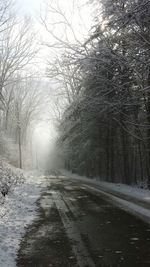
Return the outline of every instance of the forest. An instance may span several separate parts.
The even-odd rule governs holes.
[[[37,44],[38,42],[37,36],[32,18],[28,16],[20,16],[17,11],[16,2],[9,0],[5,1],[0,1],[0,130],[0,160],[8,162],[14,166],[22,169],[30,169],[34,167],[33,146],[33,134],[38,123],[43,120],[42,115],[43,107],[48,103],[49,99],[48,93],[45,89],[45,85],[40,76],[38,69],[39,67],[37,60],[40,48]]]
[[[85,1],[85,5],[91,9],[92,17],[92,25],[87,35],[83,29],[88,23],[88,19],[80,21],[79,26],[71,24],[69,11],[65,13],[58,1],[49,1],[46,13],[40,13],[40,27],[47,34],[45,40],[41,42],[37,37],[32,20],[28,17],[20,18],[15,14],[12,2],[8,0],[0,3],[0,54],[1,58],[0,65],[0,144],[1,158],[7,159],[14,166],[22,168],[30,168],[35,167],[35,151],[33,151],[33,134],[38,124],[44,120],[42,116],[45,112],[45,106],[51,115],[46,115],[47,124],[53,119],[57,134],[55,140],[59,157],[63,158],[64,168],[74,173],[89,177],[96,177],[104,181],[129,184],[137,184],[141,187],[150,186],[150,2],[146,0],[107,0],[103,1],[97,0]],[[41,46],[46,55],[46,63],[43,71],[37,63],[37,59],[41,56]],[[79,20],[80,10],[78,15],[75,20]]]
[[[84,42],[71,46],[67,46],[65,52],[60,59],[56,61],[55,67],[49,68],[49,75],[61,76],[63,85],[67,93],[67,104],[60,121],[59,128],[59,135],[58,144],[62,149],[65,160],[65,168],[73,172],[90,177],[99,177],[99,179],[110,182],[119,182],[127,184],[139,184],[142,188],[145,184],[150,188],[150,2],[146,0],[110,0],[102,1],[94,0],[89,3],[94,7],[94,25],[88,37]]]

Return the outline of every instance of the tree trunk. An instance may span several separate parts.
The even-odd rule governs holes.
[[[19,146],[19,166],[21,170],[22,168],[22,153],[21,140],[21,130],[20,126],[18,126],[18,130],[19,140],[18,144]]]

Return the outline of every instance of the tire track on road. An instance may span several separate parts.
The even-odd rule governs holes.
[[[63,198],[63,196],[61,193],[57,192],[53,192],[52,196],[58,210],[68,237],[71,242],[72,246],[72,249],[76,257],[79,267],[95,267],[95,263],[94,262],[90,256],[88,251],[83,242],[74,221],[70,219],[67,215],[70,211],[67,206]]]

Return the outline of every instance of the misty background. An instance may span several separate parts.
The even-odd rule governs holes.
[[[0,87],[0,148],[1,158],[19,168],[28,169],[48,170],[58,168],[64,168],[72,172],[90,177],[94,177],[111,182],[120,182],[128,184],[138,184],[150,187],[150,101],[149,88],[150,84],[149,51],[149,14],[150,6],[149,1],[126,0],[116,1],[109,0],[103,1],[94,0],[90,1],[73,0],[69,1],[54,0],[48,1],[10,1],[1,2],[0,11],[1,18],[0,43],[1,66]]]
[[[70,1],[68,6],[68,1],[42,1],[38,0],[32,1],[23,0],[25,1],[15,0],[17,1],[6,1],[1,3],[1,57],[1,92],[0,123],[1,128],[0,137],[0,149],[1,159],[7,161],[17,167],[25,169],[36,169],[43,170],[65,166],[62,154],[57,146],[58,132],[60,120],[68,101],[66,97],[66,90],[60,87],[63,83],[54,75],[52,78],[48,70],[51,65],[55,65],[56,58],[62,57],[65,47],[57,47],[56,40],[66,33],[67,41],[71,43],[75,41],[75,35],[73,31],[78,30],[77,34],[80,41],[83,37],[84,32],[80,29],[82,19],[80,11],[84,10],[85,21],[90,29],[88,7],[82,3]],[[55,34],[51,34],[51,27]],[[66,20],[68,20],[68,24],[66,28]],[[87,34],[88,29],[86,28],[85,34]],[[71,28],[69,23],[72,23]],[[61,21],[62,17],[64,21]]]

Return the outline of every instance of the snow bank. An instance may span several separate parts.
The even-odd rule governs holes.
[[[134,197],[137,199],[142,200],[148,203],[150,203],[150,190],[146,189],[142,189],[137,186],[131,186],[123,184],[117,184],[108,182],[104,182],[97,179],[99,178],[93,178],[91,179],[84,176],[80,176],[76,174],[72,174],[72,173],[65,170],[61,170],[61,173],[69,178],[69,177],[74,179],[82,181],[87,183],[90,184],[96,185],[101,187],[101,188],[110,190],[115,193],[121,193],[128,196]]]
[[[0,203],[3,203],[4,199],[4,197],[10,190],[14,185],[18,184],[23,183],[24,179],[23,171],[14,167],[11,165],[2,160],[0,160]]]
[[[141,189],[135,186],[131,186],[123,184],[115,184],[107,182],[104,182],[96,179],[91,179],[74,174],[71,173],[63,170],[61,173],[66,177],[70,178],[82,183],[82,185],[99,193],[108,199],[112,203],[130,213],[133,214],[141,219],[146,222],[150,224],[150,211],[149,207],[150,203],[150,191],[145,189]]]
[[[31,223],[37,214],[37,209],[36,202],[40,195],[42,186],[42,179],[37,177],[27,177],[22,185],[16,185],[9,193],[5,198],[5,202],[0,208],[0,267],[15,267],[16,263],[15,261],[19,247],[20,241],[25,232],[26,226]]]

